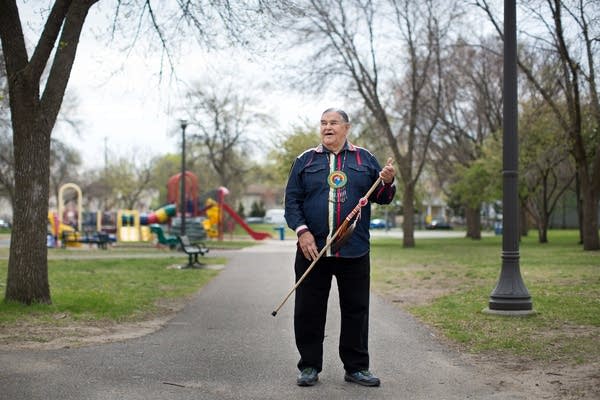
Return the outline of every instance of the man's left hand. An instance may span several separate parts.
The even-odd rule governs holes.
[[[395,173],[395,169],[393,166],[393,159],[390,157],[380,173],[380,176],[385,184],[392,184],[394,180]]]

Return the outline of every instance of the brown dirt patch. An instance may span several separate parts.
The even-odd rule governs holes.
[[[186,299],[166,300],[157,305],[157,311],[145,315],[138,321],[118,323],[111,321],[73,321],[68,314],[57,314],[53,316],[53,320],[44,324],[38,323],[21,322],[7,326],[0,326],[0,350],[29,349],[44,350],[75,347],[120,341],[143,336],[154,332],[161,328],[181,310],[186,302]]]

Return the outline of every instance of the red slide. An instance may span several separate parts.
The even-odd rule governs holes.
[[[222,202],[222,208],[229,213],[232,218],[245,229],[252,238],[256,240],[262,240],[273,237],[270,233],[266,232],[259,232],[252,230],[248,224],[226,203]]]

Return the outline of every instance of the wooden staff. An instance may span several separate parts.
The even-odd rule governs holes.
[[[360,210],[360,209],[368,204],[368,199],[375,189],[380,185],[382,178],[379,176],[372,186],[365,195],[365,196],[360,199],[358,203],[348,215],[343,222],[334,233],[327,241],[325,245],[318,254],[316,258],[312,262],[308,268],[284,298],[279,305],[271,314],[272,316],[276,316],[279,310],[280,310],[291,295],[293,293],[315,266],[317,262],[338,237],[343,235],[347,230],[350,222]]]

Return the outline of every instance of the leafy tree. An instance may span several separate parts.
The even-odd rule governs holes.
[[[257,182],[269,187],[284,188],[287,176],[283,177],[279,174],[278,165],[272,158],[270,158],[261,162],[252,162],[249,166],[245,176],[245,181],[250,182]]]
[[[528,214],[532,216],[536,223],[540,244],[548,241],[547,234],[550,217],[559,200],[575,179],[575,172],[574,163],[568,149],[568,142],[548,105],[544,103],[537,106],[524,103],[520,126],[520,180],[525,189],[523,205]]]
[[[111,191],[112,198],[116,199],[116,206],[120,208],[129,209],[149,209],[149,204],[145,202],[145,198],[151,196],[152,186],[151,187],[152,166],[150,162],[142,163],[133,161],[127,158],[121,158],[106,168],[104,176],[108,187]]]
[[[245,218],[245,211],[243,203],[240,202],[238,205],[237,211],[236,211],[238,215],[242,218]]]
[[[463,165],[457,165],[455,169],[455,174],[453,178],[453,182],[450,186],[450,191],[453,201],[471,209],[480,209],[480,205],[485,202],[489,202],[499,198],[501,191],[501,185],[498,177],[499,165],[501,162],[497,152],[493,150],[495,146],[491,142],[491,146],[486,147],[482,152],[490,157],[484,156],[474,161],[467,166]],[[478,225],[473,228],[477,231],[481,232],[480,219],[475,219],[471,222]]]
[[[150,207],[154,208],[166,204],[167,200],[167,184],[169,179],[173,176],[181,172],[181,155],[171,154],[167,154],[162,156],[156,157],[153,161],[151,176],[151,180],[148,187],[158,191],[159,195],[154,204]],[[189,168],[193,170],[195,168]]]
[[[151,199],[155,198],[158,191],[153,188],[151,181],[153,166],[148,162],[137,163],[124,157],[116,160],[112,160],[105,166],[99,169],[88,171],[84,174],[86,179],[81,181],[79,185],[82,189],[87,207],[95,207],[101,210],[132,209],[146,209],[150,207]]]
[[[250,217],[259,217],[261,218],[265,216],[266,212],[266,211],[262,202],[258,202],[254,201],[251,206]]]
[[[287,135],[283,135],[276,139],[274,148],[270,154],[269,159],[272,160],[276,175],[281,182],[286,182],[290,171],[294,162],[299,155],[306,150],[317,146],[320,142],[319,134],[316,128],[299,127],[295,127],[293,133]],[[318,124],[315,121],[315,126]]]

